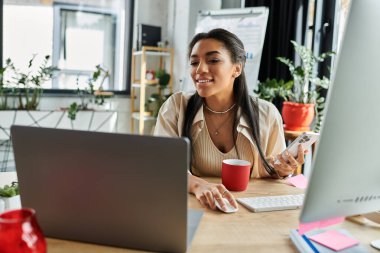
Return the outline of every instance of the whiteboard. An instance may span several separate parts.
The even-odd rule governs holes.
[[[257,81],[260,65],[261,58],[265,36],[266,29],[269,11],[268,7],[256,7],[252,8],[225,9],[212,11],[203,11],[199,12],[197,22],[195,33],[207,32],[215,28],[223,28],[237,35],[244,45],[246,53],[247,59],[245,67],[245,71],[249,93],[254,96],[253,90],[257,88]]]

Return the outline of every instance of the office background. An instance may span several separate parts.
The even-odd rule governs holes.
[[[191,84],[187,69],[187,46],[194,33],[197,21],[197,15],[200,10],[215,10],[246,7],[267,6],[270,10],[259,76],[261,81],[267,78],[289,79],[287,68],[276,61],[275,56],[293,57],[294,53],[289,40],[295,40],[312,48],[315,54],[338,49],[349,0],[320,1],[310,0],[257,1],[197,0],[135,0],[120,0],[104,1],[98,0],[64,1],[42,0],[1,0],[1,20],[2,26],[0,41],[1,47],[0,60],[4,66],[6,58],[11,58],[17,66],[24,69],[34,53],[38,56],[51,55],[55,64],[60,68],[59,76],[52,81],[44,83],[45,90],[39,105],[39,110],[58,110],[62,107],[66,107],[74,101],[80,101],[76,93],[77,86],[82,87],[96,65],[101,64],[112,70],[111,75],[104,88],[112,91],[116,94],[102,109],[118,111],[117,132],[131,133],[131,107],[130,102],[131,72],[131,51],[137,45],[137,24],[143,24],[159,26],[162,32],[161,37],[163,42],[174,49],[173,84],[173,91],[178,91]],[[316,68],[320,75],[329,75],[329,69],[334,64],[330,61],[325,61]],[[145,124],[145,133],[149,134],[155,122],[151,121]],[[81,11],[73,16],[71,10]],[[67,36],[59,37],[63,33]]]

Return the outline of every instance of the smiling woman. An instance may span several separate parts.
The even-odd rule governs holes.
[[[290,156],[286,162],[281,155],[280,164],[274,164],[274,157],[285,149],[285,143],[281,116],[272,103],[251,97],[248,94],[244,70],[246,55],[242,42],[234,34],[222,29],[215,29],[205,33],[199,33],[194,37],[189,46],[190,73],[196,89],[195,94],[176,93],[162,106],[159,113],[155,130],[155,135],[186,137],[190,139],[192,146],[192,165],[189,174],[189,191],[204,205],[215,209],[215,200],[225,209],[225,204],[222,198],[227,198],[232,206],[237,207],[234,197],[222,184],[212,184],[200,178],[202,176],[211,176],[220,177],[222,161],[226,159],[240,159],[249,161],[252,165],[251,172],[251,177],[257,178],[264,177],[281,177],[291,174],[297,166],[303,163],[303,151],[300,147],[297,160]]]

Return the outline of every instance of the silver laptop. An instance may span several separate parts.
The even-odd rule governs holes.
[[[185,139],[68,130],[20,126],[12,126],[11,131],[14,148],[16,167],[20,188],[22,206],[34,208],[40,225],[45,235],[49,237],[87,242],[121,247],[164,252],[185,252],[203,213],[199,211],[187,212],[187,172],[190,162],[189,142]]]

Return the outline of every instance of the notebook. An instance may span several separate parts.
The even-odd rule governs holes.
[[[296,229],[292,229],[290,235],[291,240],[297,249],[300,253],[329,253],[338,252],[309,239],[310,236],[316,235],[327,231],[327,229],[313,230],[308,232],[301,236]],[[339,252],[344,253],[367,253],[369,252],[363,245],[359,244],[339,251]],[[342,229],[338,229],[339,232],[351,238],[351,236],[347,230]]]
[[[189,143],[187,139],[132,135],[20,126],[12,126],[11,131],[14,148],[16,167],[20,188],[21,202],[23,207],[35,208],[38,221],[45,235],[49,237],[130,248],[164,252],[185,252],[201,218],[202,211],[187,212],[187,172],[190,162]]]

